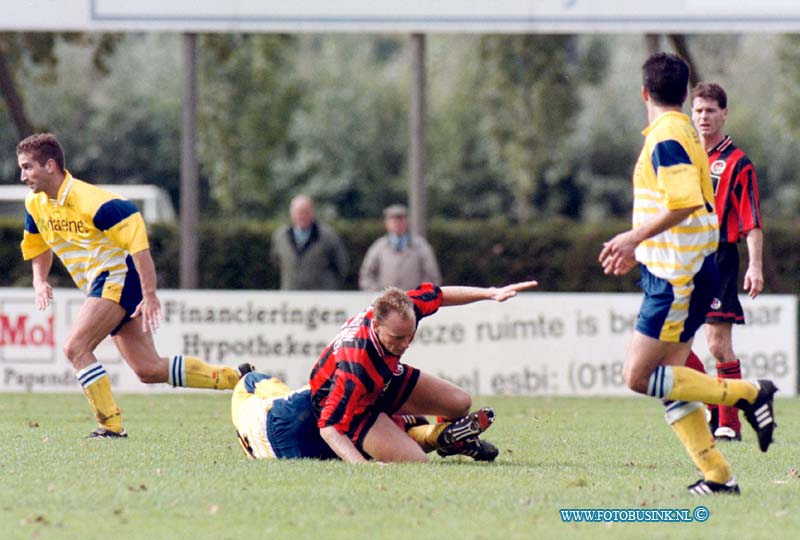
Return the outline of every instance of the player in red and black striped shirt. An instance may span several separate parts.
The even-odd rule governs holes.
[[[519,292],[536,286],[535,280],[496,288],[447,286],[439,288],[427,282],[408,292],[391,287],[379,295],[369,307],[345,323],[334,339],[323,351],[310,376],[311,398],[322,437],[340,458],[349,462],[364,462],[368,457],[381,461],[426,461],[425,452],[390,418],[391,414],[433,415],[451,418],[463,417],[470,411],[471,399],[468,393],[454,384],[421,371],[400,361],[415,335],[418,324],[424,318],[433,314],[442,306],[462,305],[482,300],[505,301]]]
[[[739,268],[738,242],[743,238],[747,246],[748,264],[742,286],[753,299],[763,290],[762,251],[763,236],[756,174],[752,163],[741,149],[737,148],[723,130],[727,114],[727,95],[720,85],[713,83],[700,83],[692,91],[692,117],[703,144],[709,155],[710,171],[715,190],[715,206],[720,226],[720,240],[716,258],[720,274],[720,305],[706,315],[706,332],[709,348],[715,358],[718,375],[722,378],[741,378],[740,362],[732,348],[732,325],[745,323],[744,313],[738,298]],[[741,440],[738,408],[719,406],[714,436],[719,439]]]

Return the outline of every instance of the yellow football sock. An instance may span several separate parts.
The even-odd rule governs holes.
[[[210,365],[198,358],[189,356],[176,355],[170,360],[169,371],[169,383],[175,386],[180,386],[194,388],[219,389],[233,389],[241,377],[237,368],[217,365]]]
[[[114,432],[119,433],[123,431],[123,425],[120,411],[116,404],[111,391],[110,379],[107,374],[103,374],[88,386],[84,387],[84,391],[87,398],[94,411],[98,423],[101,427]]]
[[[731,469],[719,450],[715,446],[714,439],[706,422],[704,408],[699,407],[687,415],[671,424],[673,429],[695,464],[704,475],[704,479],[719,483],[724,483],[731,479]]]
[[[426,424],[412,427],[407,430],[408,435],[420,445],[424,452],[431,452],[441,447],[438,440],[439,436],[451,423],[448,422],[433,424]]]
[[[743,380],[714,378],[693,369],[682,366],[672,366],[673,382],[672,389],[665,398],[674,401],[698,401],[710,404],[721,404],[733,407],[741,398],[750,403],[754,402],[758,394],[758,390],[753,383]]]

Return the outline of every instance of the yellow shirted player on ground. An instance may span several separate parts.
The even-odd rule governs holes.
[[[231,416],[240,444],[248,457],[256,459],[338,459],[336,455],[322,438],[312,406],[309,385],[293,391],[283,382],[264,373],[249,372],[239,381],[233,392],[231,406]],[[486,430],[494,420],[494,411],[490,408],[482,408],[454,421],[431,424],[423,417],[399,415],[393,416],[392,420],[399,426],[427,452],[437,451],[441,457],[461,455],[470,457],[477,461],[492,461],[498,456],[498,450],[494,445],[479,438],[479,434]]]
[[[119,352],[142,382],[199,388],[232,389],[243,373],[252,369],[246,363],[237,368],[210,365],[197,358],[179,355],[168,358],[158,356],[152,337],[162,316],[160,302],[156,294],[156,274],[143,219],[135,205],[127,200],[75,178],[66,170],[63,149],[53,134],[35,134],[18,143],[17,153],[22,182],[32,189],[25,201],[26,211],[22,249],[24,260],[32,260],[35,301],[38,309],[46,309],[54,294],[48,279],[55,253],[63,263],[77,285],[87,296],[65,342],[64,350],[93,409],[99,426],[89,435],[94,438],[118,438],[127,436],[119,410],[112,395],[109,376],[94,354],[96,348],[109,333]],[[141,323],[129,324],[136,317],[141,317]]]

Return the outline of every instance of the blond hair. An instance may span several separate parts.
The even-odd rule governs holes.
[[[400,289],[395,287],[389,287],[373,300],[372,304],[375,320],[379,323],[386,319],[392,312],[398,313],[403,319],[411,319],[415,318],[414,305],[410,297]]]

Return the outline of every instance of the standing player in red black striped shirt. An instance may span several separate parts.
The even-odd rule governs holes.
[[[462,305],[483,300],[505,301],[519,292],[536,286],[537,282],[529,281],[496,288],[446,286],[441,288],[425,282],[407,293],[391,287],[379,295],[368,308],[346,322],[334,339],[323,351],[310,376],[311,400],[322,438],[341,459],[350,462],[363,462],[369,457],[379,461],[427,461],[426,453],[390,417],[394,414],[417,415],[434,415],[449,418],[464,417],[470,411],[471,399],[468,393],[454,384],[421,371],[399,361],[414,337],[420,320],[435,313],[442,306]],[[476,438],[476,451],[481,442]]]
[[[720,293],[721,305],[706,315],[706,332],[709,348],[715,358],[718,377],[741,379],[740,362],[732,348],[732,325],[745,323],[743,310],[738,298],[739,266],[738,241],[745,239],[748,255],[748,264],[742,287],[754,298],[762,291],[764,284],[762,266],[762,247],[763,237],[756,174],[753,165],[743,151],[735,146],[723,130],[727,114],[727,95],[720,85],[713,83],[700,83],[692,91],[692,117],[702,143],[709,155],[710,170],[715,189],[715,204],[720,226],[720,240],[716,258],[720,274],[721,289]],[[716,423],[714,434],[716,439],[741,440],[738,408],[719,405],[717,416],[712,408],[712,425]]]

